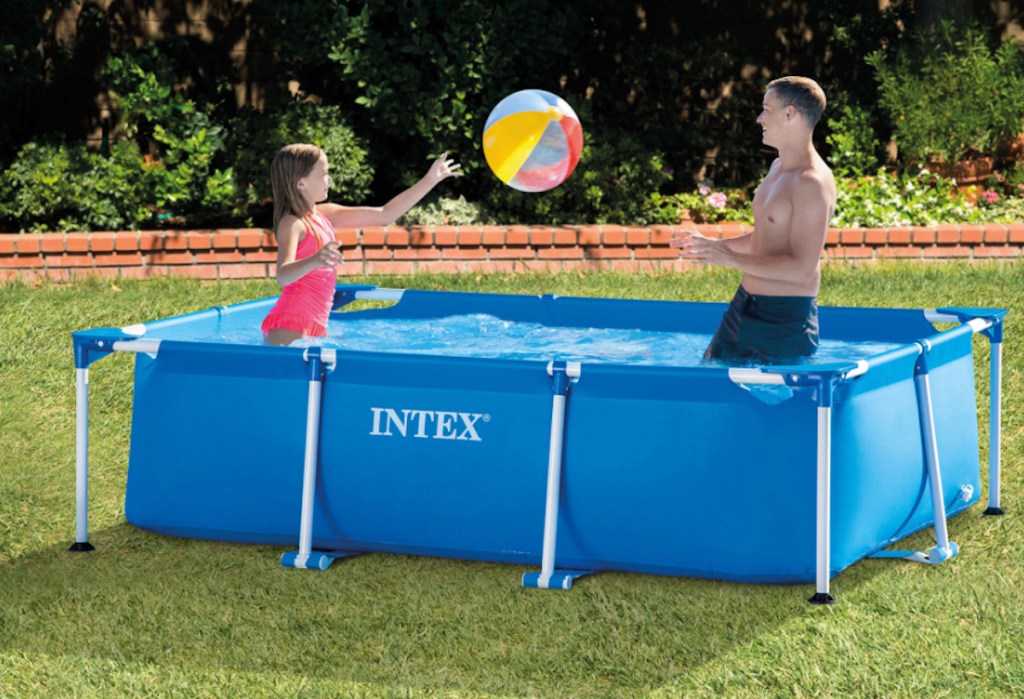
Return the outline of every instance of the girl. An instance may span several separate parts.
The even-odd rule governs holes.
[[[346,207],[325,202],[331,182],[327,157],[317,146],[305,144],[292,144],[279,150],[270,164],[274,205],[274,228],[278,244],[276,279],[283,288],[279,299],[262,324],[265,343],[272,345],[286,345],[305,336],[325,336],[333,301],[338,263],[343,259],[334,232],[336,228],[357,228],[389,225],[409,210],[440,182],[449,177],[462,175],[459,164],[442,154],[421,180],[392,199],[382,207]]]

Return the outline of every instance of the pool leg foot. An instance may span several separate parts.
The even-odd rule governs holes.
[[[76,542],[71,545],[68,550],[70,552],[87,552],[95,550],[95,546],[86,541],[84,542]]]
[[[1000,516],[1005,514],[1004,510],[1000,507],[988,507],[983,513],[983,515],[988,516]]]
[[[820,592],[816,592],[812,597],[808,599],[808,603],[820,605],[831,604],[836,602],[836,598],[828,593]]]
[[[350,556],[356,554],[345,552],[314,552],[304,555],[297,551],[289,551],[281,555],[281,565],[285,567],[303,569],[325,570],[333,563],[335,559]]]
[[[561,589],[566,590],[571,589],[574,579],[593,573],[595,571],[567,570],[555,570],[546,576],[543,572],[536,572],[524,573],[521,586],[526,587],[544,589]]]

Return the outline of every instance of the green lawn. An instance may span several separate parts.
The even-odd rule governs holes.
[[[326,573],[285,569],[277,563],[282,549],[171,539],[135,529],[123,520],[133,357],[119,353],[94,364],[90,373],[91,433],[90,524],[95,553],[67,554],[74,532],[74,379],[70,331],[99,326],[120,326],[277,293],[274,282],[92,281],[63,286],[0,285],[0,697],[546,697],[720,697],[811,696],[1002,697],[1024,695],[1024,523],[1020,496],[1024,455],[1020,318],[1024,317],[1024,266],[1020,265],[894,264],[825,267],[822,305],[925,307],[956,305],[1008,307],[1004,376],[1003,504],[1007,517],[983,517],[984,501],[949,522],[961,555],[936,567],[880,559],[859,562],[832,580],[840,603],[822,608],[806,603],[814,586],[752,586],[704,580],[609,573],[583,578],[569,593],[521,589],[519,566],[376,554],[336,562]],[[726,301],[738,278],[728,271],[704,269],[682,275],[422,276],[369,280],[381,286]],[[987,341],[976,338],[983,474],[987,484]],[[913,536],[906,546],[926,547],[933,535],[931,529]]]

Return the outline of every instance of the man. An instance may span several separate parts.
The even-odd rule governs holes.
[[[709,239],[693,231],[672,240],[671,245],[679,248],[682,259],[734,268],[743,272],[740,285],[706,351],[705,358],[750,359],[766,362],[786,361],[812,354],[818,346],[817,299],[820,282],[820,256],[836,200],[836,186],[831,171],[812,145],[812,132],[827,103],[818,83],[803,77],[782,77],[768,84],[757,121],[761,126],[763,143],[779,152],[752,200],[754,231],[740,237],[725,240]]]

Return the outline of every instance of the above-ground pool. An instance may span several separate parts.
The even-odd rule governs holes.
[[[474,559],[541,566],[523,577],[526,586],[567,588],[585,572],[612,570],[764,583],[816,583],[815,602],[830,601],[829,579],[865,556],[880,555],[937,563],[958,552],[947,533],[946,518],[979,500],[981,487],[971,336],[983,332],[992,343],[989,513],[998,513],[999,399],[1003,310],[820,308],[823,355],[798,365],[733,367],[698,359],[726,304],[394,290],[339,284],[328,340],[287,347],[262,346],[257,330],[273,298],[117,329],[101,328],[74,333],[78,388],[78,506],[75,550],[87,550],[88,365],[111,351],[136,352],[135,386],[125,511],[129,523],[165,535],[299,547],[281,557],[286,566],[324,569],[336,557],[367,551]],[[893,542],[930,525],[935,527],[936,545],[923,551],[886,551]],[[390,306],[345,312],[355,299],[380,299]],[[488,334],[513,333],[502,349],[488,346]],[[660,344],[679,345],[681,354],[660,357]],[[470,324],[461,340],[445,333]]]

